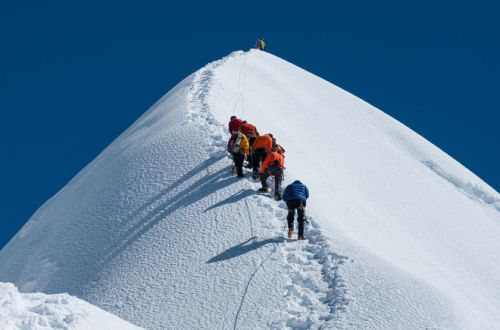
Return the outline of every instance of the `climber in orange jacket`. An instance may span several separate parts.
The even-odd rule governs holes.
[[[275,138],[270,134],[272,138],[272,146],[277,148],[277,152],[281,155],[282,155],[284,159],[285,156],[285,150],[281,145],[276,143],[276,138]]]
[[[273,135],[269,133],[257,137],[254,142],[252,146],[253,153],[252,154],[253,179],[257,179],[259,175],[259,168],[261,163],[263,163],[267,155],[271,150],[273,145],[272,140]]]
[[[275,184],[275,189],[274,200],[281,200],[281,184],[283,179],[284,169],[284,157],[277,152],[277,148],[273,147],[270,152],[265,159],[261,167],[260,172],[261,181],[262,187],[258,190],[261,192],[269,192],[269,187],[267,183],[268,176],[274,176]]]

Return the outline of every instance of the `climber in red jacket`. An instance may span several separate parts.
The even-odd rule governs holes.
[[[238,132],[243,121],[235,116],[234,115],[230,117],[230,120],[228,126],[229,133],[232,135],[237,133]]]

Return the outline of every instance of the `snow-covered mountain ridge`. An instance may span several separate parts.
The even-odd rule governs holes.
[[[270,54],[258,51],[236,52],[197,71],[169,92],[48,202],[44,204],[0,253],[0,281],[15,282],[22,291],[69,292],[144,328],[380,328],[448,328],[493,329],[499,324],[500,290],[499,270],[500,198],[497,192],[435,146],[372,106],[333,85]],[[310,242],[285,242],[285,206],[255,192],[258,185],[250,179],[239,180],[230,174],[230,160],[225,156],[226,124],[232,114],[250,120],[262,133],[271,132],[286,149],[286,183],[299,179],[308,185],[312,194],[307,209],[312,224],[306,229]]]

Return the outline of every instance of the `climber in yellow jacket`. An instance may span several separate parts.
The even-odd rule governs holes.
[[[243,170],[243,164],[245,157],[249,158],[250,152],[250,147],[249,142],[246,136],[242,132],[238,132],[232,135],[228,142],[227,149],[228,151],[233,157],[234,164],[233,169],[235,169],[238,177],[244,177]]]

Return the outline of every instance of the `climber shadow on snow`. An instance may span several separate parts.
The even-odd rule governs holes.
[[[221,262],[227,260],[238,257],[247,253],[251,251],[256,250],[266,245],[271,244],[279,244],[285,242],[285,239],[282,237],[278,237],[270,238],[262,240],[257,240],[257,236],[254,236],[249,239],[224,251],[216,256],[207,261],[207,263]]]
[[[173,196],[164,200],[152,210],[147,212],[143,218],[137,221],[135,225],[119,236],[119,238],[114,242],[113,246],[106,254],[102,261],[102,265],[108,263],[124,251],[136,240],[165,218],[177,210],[188,206],[220,190],[224,189],[238,181],[238,177],[227,177],[227,169],[223,168],[219,170],[202,177],[188,187],[177,193]],[[160,200],[161,196],[155,196],[156,200]],[[153,201],[146,204],[153,205]]]
[[[134,211],[127,217],[127,221],[133,219],[137,217],[149,207],[162,199],[166,195],[172,191],[176,188],[181,184],[190,178],[195,176],[201,171],[205,170],[225,157],[225,155],[217,155],[206,160],[202,163],[198,165],[183,175],[178,179],[163,189]]]
[[[240,191],[234,195],[227,198],[211,206],[202,212],[204,212],[204,213],[211,210],[224,205],[235,203],[245,198],[250,196],[255,195],[255,191],[252,189],[246,189]]]

